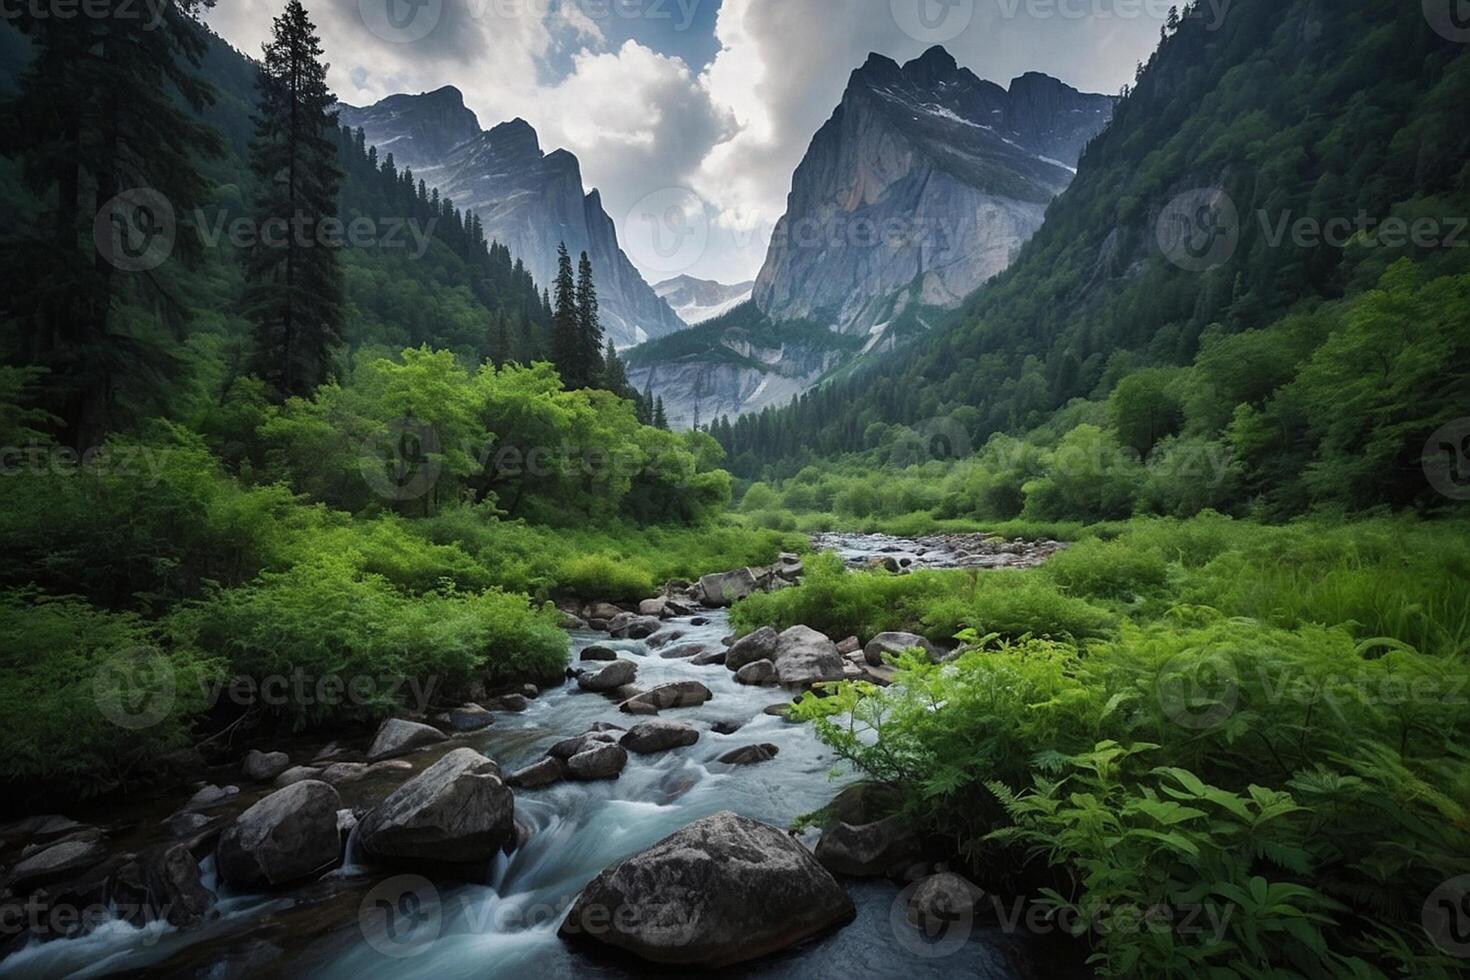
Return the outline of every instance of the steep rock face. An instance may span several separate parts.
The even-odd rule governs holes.
[[[754,280],[730,285],[683,275],[655,284],[653,288],[656,294],[667,301],[681,320],[692,326],[724,314],[750,299],[754,286]]]
[[[977,287],[1007,267],[1023,243],[1040,227],[1048,203],[1069,184],[1083,146],[1111,119],[1112,97],[1083,94],[1050,77],[1032,73],[1015,80],[1008,91],[963,69],[940,47],[903,66],[876,54],[853,74],[841,104],[816,136],[794,176],[787,212],[776,227],[767,259],[754,288],[755,305],[775,322],[806,319],[845,333],[869,337],[869,350],[880,344],[883,330],[913,305],[952,308]]]
[[[574,259],[585,249],[594,265],[603,327],[620,348],[681,330],[686,325],[643,279],[619,246],[616,229],[596,190],[584,193],[579,161],[567,150],[543,151],[534,128],[518,118],[482,132],[472,111],[465,107],[459,91],[451,87],[421,95],[395,95],[365,109],[341,105],[341,124],[364,130],[369,144],[377,147],[380,157],[392,152],[396,165],[412,167],[413,173],[461,208],[476,212],[488,237],[504,244],[525,264],[538,284],[549,287],[555,278],[558,243],[565,242]]]
[[[670,424],[679,429],[691,428],[696,418],[705,424],[723,415],[733,417],[772,405],[783,405],[818,382],[826,374],[841,365],[861,346],[861,340],[839,336],[812,324],[772,324],[749,301],[716,318],[671,337],[642,346],[629,354],[627,368],[630,381],[637,390],[650,389],[663,398]]]

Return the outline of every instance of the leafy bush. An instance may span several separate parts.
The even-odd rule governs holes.
[[[408,706],[422,710],[424,693],[462,688],[477,677],[495,682],[558,676],[565,663],[566,642],[553,609],[529,605],[523,596],[498,592],[465,593],[449,590],[413,598],[395,589],[383,576],[363,571],[353,555],[322,555],[279,573],[264,573],[255,581],[186,607],[170,617],[172,634],[188,644],[225,653],[236,676],[291,686],[276,704],[261,698],[260,707],[298,727],[332,721],[371,720]]]
[[[56,780],[71,786],[104,788],[133,769],[157,762],[160,756],[188,744],[192,718],[208,706],[208,691],[223,671],[223,665],[202,655],[196,646],[166,643],[153,628],[133,614],[108,613],[76,598],[47,599],[23,592],[0,593],[0,672],[0,718],[5,719],[7,750],[0,758],[0,777],[9,780]]]
[[[631,600],[647,598],[658,590],[653,576],[646,567],[629,560],[605,554],[592,554],[570,558],[561,565],[557,576],[561,587],[578,597],[611,601]]]
[[[1164,584],[1166,577],[1165,561],[1157,552],[1128,540],[1104,541],[1094,539],[1077,543],[1050,558],[1045,567],[1048,577],[1072,594],[1093,597],[1125,599],[1153,591]]]

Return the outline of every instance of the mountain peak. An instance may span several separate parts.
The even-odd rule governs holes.
[[[499,148],[521,151],[533,152],[539,156],[541,152],[538,134],[524,118],[517,117],[509,121],[498,124],[486,132],[486,139],[493,145]]]
[[[934,45],[917,58],[905,64],[904,68],[908,69],[917,66],[949,72],[954,72],[958,70],[958,64],[955,58],[941,45]]]
[[[422,98],[435,103],[454,107],[463,108],[465,104],[462,92],[456,87],[452,85],[446,85],[430,92],[423,93]]]

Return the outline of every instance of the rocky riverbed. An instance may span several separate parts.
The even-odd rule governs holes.
[[[9,948],[0,976],[97,976],[143,970],[151,976],[233,977],[276,971],[338,977],[639,975],[638,957],[688,967],[725,966],[741,976],[905,975],[920,977],[1058,975],[1049,947],[968,918],[929,937],[910,923],[972,902],[900,829],[848,805],[841,824],[797,842],[779,831],[855,782],[807,727],[785,720],[785,705],[811,684],[855,675],[886,683],[880,652],[904,638],[835,641],[800,626],[781,634],[766,630],[730,647],[725,605],[748,588],[778,587],[799,577],[801,561],[792,556],[772,567],[714,575],[633,610],[598,604],[577,609],[566,685],[387,723],[371,738],[252,753],[183,797],[120,811],[105,807],[3,828],[7,910],[24,909],[24,919],[7,919]],[[98,918],[86,928],[57,921],[56,912],[91,906]],[[894,540],[847,539],[846,551],[885,554]],[[926,557],[932,546],[903,541],[901,554]],[[40,928],[32,939],[15,930],[16,921]]]

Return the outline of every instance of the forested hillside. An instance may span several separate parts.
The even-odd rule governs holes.
[[[879,369],[862,371],[803,396],[795,405],[720,425],[717,432],[742,477],[787,478],[817,458],[863,452],[862,463],[916,457],[892,447],[940,430],[988,453],[985,477],[950,482],[943,504],[950,515],[1120,517],[1132,512],[1192,513],[1201,506],[1284,514],[1316,507],[1433,506],[1444,501],[1422,478],[1421,457],[1429,435],[1464,411],[1465,302],[1470,264],[1470,132],[1460,123],[1470,70],[1466,48],[1435,33],[1416,4],[1240,1],[1218,25],[1203,4],[1187,9],[1127,91],[1110,127],[1088,146],[1074,183],[1050,208],[1045,225],[1006,274],[972,298],[956,323]],[[1116,493],[1077,506],[1022,489],[1067,442],[1135,456],[1119,465]],[[1173,490],[1146,500],[1140,486],[1171,470],[1169,461],[1213,455],[1231,465],[1211,496]],[[1003,432],[1025,443],[989,440]],[[1174,247],[1201,244],[1198,256]]]
[[[0,513],[0,611],[6,638],[0,709],[14,742],[0,775],[20,796],[111,789],[164,772],[163,756],[225,726],[237,732],[362,723],[396,710],[394,694],[356,703],[285,705],[242,713],[208,701],[195,681],[294,671],[444,678],[454,685],[560,677],[567,650],[550,595],[641,596],[665,578],[774,558],[778,539],[710,528],[730,494],[718,447],[706,434],[677,435],[645,424],[654,414],[628,389],[616,354],[602,352],[594,268],[563,253],[558,281],[538,287],[507,248],[485,239],[480,223],[335,124],[313,27],[300,4],[288,3],[261,64],[252,63],[201,28],[186,4],[153,32],[123,17],[103,22],[109,56],[74,47],[78,35],[32,17],[5,28],[10,94],[1,105],[0,197],[15,210],[0,239],[13,283],[0,305],[0,446],[4,447],[5,506]],[[92,677],[119,665],[147,696],[169,680],[169,710],[159,724],[124,740],[98,711]]]

